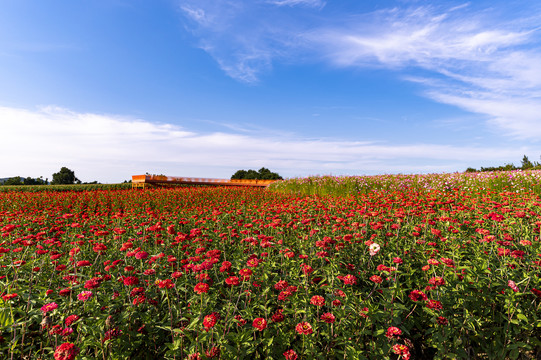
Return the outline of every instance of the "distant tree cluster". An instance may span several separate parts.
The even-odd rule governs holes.
[[[78,184],[99,184],[98,181],[88,182],[83,183],[75,176],[75,172],[66,167],[62,167],[59,172],[52,174],[52,180],[49,184],[48,178],[44,180],[41,176],[38,178],[33,178],[29,177],[25,178],[18,176],[5,179],[0,179],[0,185],[49,185],[47,184],[55,185]]]
[[[15,176],[17,177],[13,177],[6,179],[3,183],[3,185],[10,185],[14,186],[21,185],[47,185],[48,183],[48,179],[45,179],[45,181],[42,177],[36,178],[30,178],[32,177],[23,178],[19,176]]]
[[[501,171],[525,170],[537,170],[541,169],[541,163],[534,161],[533,164],[525,154],[521,162],[521,166],[519,168],[513,164],[506,164],[502,166],[494,167],[482,167],[478,170],[470,167],[466,169],[466,172],[478,172]]]
[[[282,177],[278,173],[272,172],[268,169],[263,167],[257,171],[251,169],[249,170],[239,170],[233,174],[231,178],[232,180],[241,179],[246,179],[269,180],[282,180]]]

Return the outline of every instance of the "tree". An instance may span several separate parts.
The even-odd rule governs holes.
[[[6,180],[3,185],[15,185],[15,186],[19,185],[23,185],[23,184],[22,180],[20,176],[16,176],[18,177],[13,177]]]
[[[269,180],[280,180],[283,178],[278,174],[270,171],[269,169],[263,167],[257,171],[252,169],[246,170],[239,170],[234,173],[231,179],[246,179]]]
[[[69,184],[80,183],[80,180],[75,177],[75,173],[71,170],[66,167],[62,167],[59,172],[52,175],[52,179],[51,184],[55,185],[62,184]]]
[[[524,170],[532,168],[534,166],[531,161],[530,161],[526,155],[525,154],[521,162],[522,164],[522,169]]]
[[[42,177],[41,175],[39,178],[34,178],[28,177],[23,180],[24,185],[47,185],[48,181],[46,178],[45,181]]]

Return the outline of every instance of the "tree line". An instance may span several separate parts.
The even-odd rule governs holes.
[[[82,184],[82,182],[75,176],[75,172],[66,167],[62,167],[59,172],[53,174],[51,182],[49,182],[48,178],[44,179],[41,175],[39,178],[34,178],[28,177],[24,178],[19,176],[8,178],[4,181],[2,185],[15,185],[13,186],[22,185],[49,185],[47,184],[55,185],[78,184]],[[99,184],[95,181],[90,183],[84,183],[87,184]]]
[[[513,163],[495,167],[482,167],[478,170],[474,168],[468,167],[465,172],[478,172],[501,171],[525,170],[541,170],[541,163],[536,161],[532,162],[529,160],[528,156],[524,155],[521,161],[521,166],[519,167],[515,166]]]

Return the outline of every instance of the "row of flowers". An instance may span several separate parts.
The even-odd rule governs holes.
[[[534,193],[481,191],[475,194],[460,189],[418,191],[399,189],[344,198],[293,196],[255,189],[181,188],[173,189],[46,193],[0,193],[0,296],[0,352],[16,357],[68,359],[123,358],[284,358],[288,359],[335,358],[369,359],[392,358],[514,358],[539,353],[541,320],[538,316],[541,299],[540,199]]]

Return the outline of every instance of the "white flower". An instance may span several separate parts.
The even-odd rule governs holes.
[[[369,247],[369,252],[371,256],[373,256],[377,254],[380,250],[380,245],[376,243],[372,243]]]

